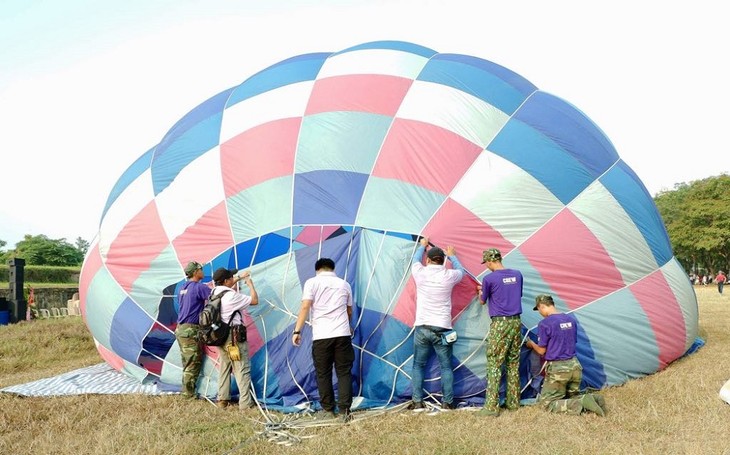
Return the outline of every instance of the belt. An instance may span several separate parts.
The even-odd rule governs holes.
[[[422,327],[435,333],[438,333],[450,330],[452,330],[447,328],[442,327],[427,325],[423,325],[419,326]]]
[[[520,319],[520,315],[512,315],[510,316],[495,316],[490,319],[494,320],[496,319],[500,320],[503,320]]]

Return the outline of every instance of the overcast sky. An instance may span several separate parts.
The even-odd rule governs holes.
[[[691,181],[728,172],[730,159],[725,139],[730,73],[727,62],[730,29],[720,3],[703,0],[692,2],[638,1],[634,2],[536,1],[389,1],[103,0],[1,0],[0,5],[0,167],[2,174],[0,213],[0,237],[10,249],[27,234],[64,238],[73,243],[78,236],[90,241],[95,237],[106,198],[119,177],[135,159],[158,143],[175,122],[207,98],[239,83],[254,73],[284,59],[304,53],[338,51],[360,43],[381,40],[406,40],[441,52],[472,55],[498,63],[524,76],[539,88],[569,101],[593,120],[610,138],[622,159],[634,169],[651,194]]]

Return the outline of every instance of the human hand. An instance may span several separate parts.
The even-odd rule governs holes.
[[[239,281],[243,281],[250,287],[252,284],[250,271],[246,271],[237,276],[237,282]]]
[[[476,296],[478,300],[482,306],[486,304],[486,300],[482,300],[482,285],[477,285],[476,288]]]
[[[297,333],[294,333],[292,337],[292,344],[297,347],[301,345],[301,334]]]
[[[425,247],[427,247],[429,243],[428,237],[422,237],[420,241],[420,244]]]
[[[455,256],[455,249],[453,246],[449,245],[446,249],[446,255],[449,256]]]

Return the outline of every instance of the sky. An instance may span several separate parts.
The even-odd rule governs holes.
[[[117,179],[138,157],[157,144],[176,121],[211,96],[240,83],[258,71],[287,58],[311,52],[335,52],[361,43],[383,40],[409,41],[441,52],[471,55],[495,62],[523,76],[539,88],[572,103],[601,128],[615,146],[620,157],[637,173],[651,194],[673,189],[675,184],[728,173],[730,158],[725,139],[727,120],[722,113],[730,103],[730,67],[726,61],[730,31],[719,3],[703,0],[693,2],[629,1],[607,2],[563,1],[373,0],[361,1],[225,0],[1,0],[0,5],[0,166],[3,183],[0,207],[0,237],[10,249],[27,234],[74,241],[79,237],[93,242],[106,200]]]

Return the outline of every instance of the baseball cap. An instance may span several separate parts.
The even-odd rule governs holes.
[[[537,296],[536,297],[535,302],[536,302],[534,307],[533,309],[535,312],[538,308],[538,305],[542,303],[550,306],[554,306],[554,302],[552,296],[545,294],[541,294]]]
[[[440,258],[444,258],[445,257],[445,253],[444,252],[441,248],[437,247],[433,247],[429,249],[427,253],[427,257],[430,259]]]
[[[221,267],[216,270],[213,275],[213,279],[215,283],[221,282],[234,276],[238,271],[238,269],[228,269]]]
[[[194,261],[190,261],[186,266],[184,270],[186,276],[190,277],[196,270],[201,269],[203,268],[202,264],[199,263]]]
[[[489,262],[500,261],[503,259],[499,250],[495,248],[491,248],[483,251],[483,259],[482,264]]]

